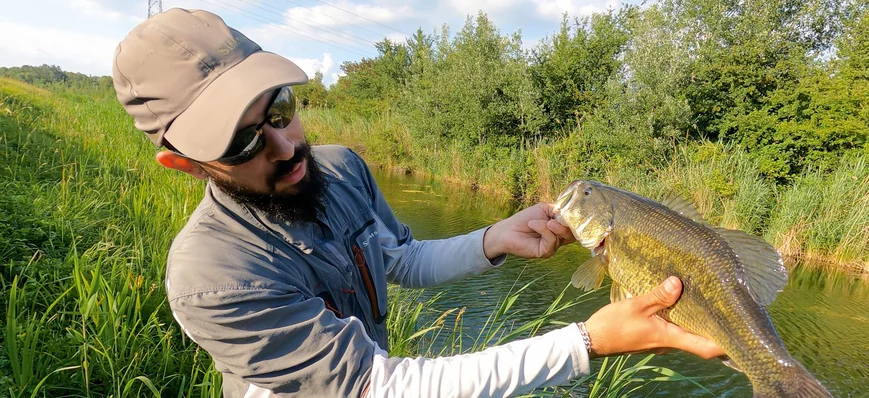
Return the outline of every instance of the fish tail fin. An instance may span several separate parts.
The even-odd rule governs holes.
[[[831,398],[832,396],[828,390],[812,375],[806,369],[801,366],[797,366],[789,369],[790,371],[786,374],[784,379],[753,382],[754,388],[754,398],[771,398],[775,397],[802,398]]]

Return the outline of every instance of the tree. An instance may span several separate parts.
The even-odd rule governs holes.
[[[603,100],[605,83],[619,72],[622,65],[620,56],[629,38],[624,22],[627,12],[616,14],[610,12],[606,14],[596,14],[588,18],[576,19],[570,24],[567,14],[564,15],[559,32],[543,41],[531,54],[532,65],[530,71],[534,85],[540,95],[542,109],[547,120],[547,127],[552,130],[576,126],[578,119],[587,114]]]
[[[458,141],[468,146],[487,144],[515,148],[519,143],[539,135],[542,117],[536,93],[531,82],[518,33],[508,36],[501,35],[485,14],[481,13],[475,18],[468,18],[462,30],[450,41],[447,29],[436,38],[423,40],[425,52],[429,43],[437,43],[437,50],[431,63],[418,69],[419,74],[412,75],[400,103],[401,109],[409,127],[422,139],[441,137]]]
[[[313,78],[309,79],[307,84],[294,87],[294,91],[297,98],[300,102],[302,107],[326,107],[330,106],[328,99],[328,93],[323,81],[323,72],[317,71]]]

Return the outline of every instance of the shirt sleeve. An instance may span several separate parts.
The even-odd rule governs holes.
[[[536,388],[563,384],[576,377],[589,374],[590,370],[588,355],[576,323],[543,335],[490,348],[477,353],[431,359],[425,358],[388,358],[383,352],[375,354],[367,398],[408,396],[423,397],[502,397],[529,392]]]
[[[367,386],[373,359],[379,348],[367,335],[361,322],[357,318],[338,319],[319,298],[306,298],[298,292],[260,289],[240,288],[186,295],[170,301],[173,315],[186,334],[210,354],[219,370],[230,373],[259,388],[270,392],[269,396],[359,397]]]
[[[483,249],[483,239],[488,226],[466,234],[447,239],[418,241],[413,238],[409,227],[397,220],[365,163],[356,155],[359,168],[363,170],[363,176],[375,215],[378,229],[378,238],[383,254],[383,261],[387,279],[390,283],[396,283],[404,287],[421,288],[436,286],[477,275],[504,263],[507,255],[502,255],[490,261],[485,255]]]
[[[537,337],[516,341],[476,353],[440,358],[391,358],[368,337],[361,322],[354,317],[340,319],[327,309],[320,298],[302,299],[301,294],[254,289],[242,289],[218,292],[207,292],[184,296],[171,301],[173,315],[186,333],[212,356],[219,370],[241,378],[269,397],[278,396],[365,397],[503,397],[530,391],[535,388],[566,383],[571,379],[589,373],[589,361],[577,325],[573,324]]]

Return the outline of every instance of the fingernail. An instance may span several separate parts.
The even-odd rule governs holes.
[[[677,293],[678,289],[677,282],[677,278],[672,276],[665,280],[664,287],[665,291],[671,294]]]

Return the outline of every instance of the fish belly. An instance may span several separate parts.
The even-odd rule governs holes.
[[[751,299],[747,293],[740,292],[736,280],[727,280],[726,272],[720,272],[733,264],[689,249],[694,246],[687,237],[682,239],[683,243],[680,247],[641,233],[614,233],[607,238],[606,251],[609,260],[608,272],[612,279],[633,296],[647,293],[670,276],[678,276],[683,282],[683,292],[679,300],[673,307],[660,313],[662,317],[695,334],[711,339],[724,349],[733,364],[745,373],[753,381],[761,379],[779,377],[780,361],[790,358],[777,335],[765,310]]]

